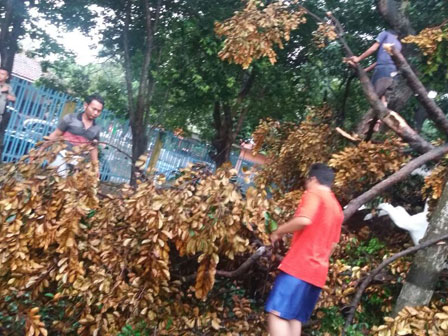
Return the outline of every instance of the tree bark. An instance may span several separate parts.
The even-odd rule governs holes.
[[[408,35],[415,34],[415,30],[412,27],[408,17],[406,14],[406,8],[408,5],[408,0],[377,0],[377,7],[380,13],[389,25],[391,27],[397,32],[400,37],[403,37]]]
[[[215,104],[213,114],[214,123],[213,124],[216,131],[216,135],[214,141],[213,139],[212,144],[216,152],[211,154],[211,156],[215,162],[217,169],[225,163],[229,161],[231,151],[231,147],[233,143],[233,136],[232,132],[233,128],[233,120],[230,106],[226,104],[221,105],[221,103],[217,101]]]
[[[421,82],[412,69],[404,57],[399,51],[392,47],[387,51],[391,51],[391,56],[398,68],[399,68],[406,79],[409,86],[413,91],[416,95],[417,99],[426,110],[430,119],[434,121],[436,127],[440,129],[448,137],[448,120],[445,116],[444,112],[437,105],[434,100],[428,97],[428,93],[425,87]]]
[[[428,305],[433,295],[440,274],[448,255],[448,246],[445,244],[430,247],[424,250],[419,251],[416,255],[396,303],[393,313],[395,315],[407,306],[415,306]],[[427,231],[422,243],[429,240],[448,234],[448,182],[445,186],[440,199],[430,221]]]
[[[125,71],[129,114],[132,137],[132,163],[130,184],[135,186],[137,177],[136,174],[137,170],[135,166],[138,159],[147,149],[148,142],[147,121],[145,115],[149,109],[150,103],[151,92],[154,88],[154,83],[149,82],[151,78],[150,71],[151,63],[154,46],[154,35],[156,31],[160,15],[162,0],[158,0],[155,8],[151,8],[149,0],[141,0],[141,4],[144,12],[145,38],[145,46],[143,56],[143,62],[139,78],[138,88],[136,97],[134,97],[134,92],[132,86],[132,82],[133,76],[131,64],[132,60],[129,43],[129,29],[132,17],[132,1],[128,0],[125,6],[125,14],[123,34],[124,65]],[[151,12],[154,11],[154,18]]]
[[[210,153],[210,155],[215,162],[217,168],[230,160],[231,149],[234,142],[241,129],[248,110],[246,107],[241,108],[241,104],[247,96],[252,88],[255,77],[255,73],[252,69],[251,73],[246,73],[241,89],[232,107],[228,104],[221,104],[219,101],[215,102],[213,114],[213,125],[216,131],[216,135],[212,143],[216,153]],[[234,121],[237,117],[236,126]]]
[[[0,27],[0,45],[1,67],[6,69],[11,75],[15,55],[18,49],[18,41],[25,31],[23,27],[24,19],[25,21],[26,8],[24,0],[7,0],[5,6],[5,16]]]

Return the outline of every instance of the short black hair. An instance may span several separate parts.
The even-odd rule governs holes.
[[[6,71],[8,74],[9,76],[10,72],[4,67],[0,67],[0,70]]]
[[[104,99],[98,94],[93,94],[86,97],[85,101],[88,105],[89,104],[94,100],[95,100],[102,104],[104,108]]]
[[[315,163],[313,164],[312,164],[308,173],[308,178],[316,177],[316,178],[321,185],[324,185],[330,187],[332,186],[334,179],[334,175],[335,175],[333,171],[330,167],[325,164],[321,163]]]

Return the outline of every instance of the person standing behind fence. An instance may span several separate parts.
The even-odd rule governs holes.
[[[306,190],[295,213],[294,218],[284,224],[279,226],[277,230],[270,235],[273,245],[285,234],[294,233],[290,249],[279,266],[280,273],[277,277],[266,304],[265,309],[268,313],[268,321],[270,336],[300,336],[303,323],[309,319],[318,299],[321,289],[325,284],[329,266],[329,259],[331,254],[339,241],[343,216],[342,208],[331,190],[334,174],[332,170],[325,164],[318,163],[311,166],[305,185]]]
[[[4,134],[8,125],[11,113],[6,109],[8,102],[15,102],[16,98],[13,92],[11,86],[6,82],[9,78],[9,73],[5,68],[0,68],[0,160],[3,152],[3,144]]]
[[[42,151],[51,144],[51,142],[62,138],[66,141],[69,150],[76,146],[87,144],[91,144],[90,153],[91,161],[95,167],[98,167],[98,150],[97,145],[101,130],[100,126],[94,120],[99,117],[104,107],[104,100],[101,96],[94,94],[86,98],[84,105],[84,112],[78,114],[74,113],[64,116],[59,122],[55,131],[48,136],[48,142],[43,144],[39,151]],[[68,168],[66,160],[66,149],[59,153],[54,162],[49,165],[57,168],[59,175],[66,177],[68,172]],[[76,165],[76,158],[74,162],[68,162]]]

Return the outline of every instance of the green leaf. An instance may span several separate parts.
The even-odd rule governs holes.
[[[169,318],[167,322],[166,329],[167,330],[172,326],[173,322],[172,318]]]
[[[265,229],[268,233],[272,233],[274,231],[278,229],[278,223],[272,218],[268,212],[265,212],[264,217],[265,215]]]
[[[10,215],[8,218],[7,216],[6,223],[10,223],[16,219],[16,214],[12,214],[14,215]]]

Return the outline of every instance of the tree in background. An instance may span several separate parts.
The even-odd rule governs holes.
[[[124,85],[125,80],[124,77],[123,69],[119,63],[112,61],[108,61],[98,64],[78,65],[73,56],[67,56],[59,59],[53,62],[46,62],[42,64],[45,74],[37,81],[36,85],[40,85],[60,91],[65,92],[74,97],[85,97],[92,93],[99,93],[105,100],[105,104],[106,108],[114,112],[116,116],[125,119],[127,118],[127,100]]]
[[[94,23],[95,13],[88,8],[92,1],[86,0],[77,1],[51,0],[47,1],[25,0],[0,0],[0,46],[1,66],[6,68],[10,73],[12,69],[15,55],[20,49],[20,42],[26,37],[41,42],[39,47],[34,52],[40,55],[47,55],[52,52],[59,53],[63,53],[63,48],[55,42],[45,30],[37,24],[37,17],[46,20],[50,23],[69,30],[77,28],[86,33]],[[31,16],[31,11],[35,12]]]

